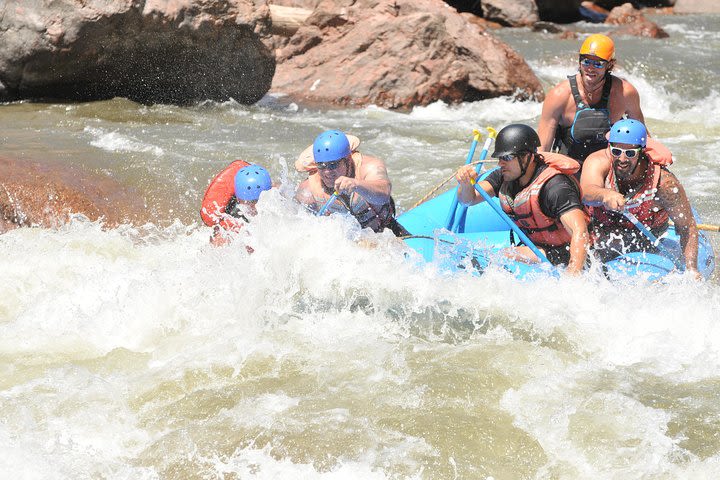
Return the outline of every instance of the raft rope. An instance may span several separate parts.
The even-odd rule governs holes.
[[[431,196],[451,180],[455,177],[459,169],[458,169],[450,176],[435,187],[431,190],[423,197],[411,207],[411,209],[416,207],[428,200]],[[490,161],[484,160],[479,160],[468,164],[471,165],[476,165],[484,163],[492,163],[497,161],[495,160]]]

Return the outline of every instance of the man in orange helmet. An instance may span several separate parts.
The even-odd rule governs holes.
[[[637,89],[626,80],[613,76],[611,72],[615,64],[615,51],[613,39],[601,34],[592,34],[584,41],[579,52],[579,72],[570,76],[549,91],[544,102],[538,128],[542,151],[560,151],[582,163],[589,154],[607,147],[606,135],[611,125],[625,116],[645,123]]]

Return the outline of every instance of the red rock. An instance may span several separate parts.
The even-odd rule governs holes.
[[[631,35],[655,38],[667,38],[669,35],[655,23],[650,21],[643,15],[641,11],[634,8],[629,2],[618,7],[613,8],[605,21],[606,24],[621,25],[621,27],[612,31],[611,34],[622,35]]]
[[[335,19],[332,23],[322,24],[309,18],[278,54],[279,62],[271,91],[289,95],[290,99],[305,103],[357,107],[373,104],[388,108],[405,109],[417,105],[425,105],[440,100],[451,103],[506,95],[543,100],[544,94],[540,82],[523,59],[512,49],[443,3],[432,0],[359,0],[345,9],[313,13],[312,18]],[[322,3],[319,8],[329,8]]]
[[[67,222],[72,214],[81,214],[93,221],[102,218],[105,226],[112,227],[122,223],[142,224],[152,219],[142,197],[131,189],[123,187],[111,178],[80,171],[72,166],[12,159],[0,157],[0,233],[21,226],[57,227]]]

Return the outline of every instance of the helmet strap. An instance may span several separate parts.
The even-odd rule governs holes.
[[[520,155],[518,157],[519,166],[520,164],[521,174],[518,180],[518,184],[520,184],[520,180],[525,176],[531,164],[535,163],[536,159],[535,156],[536,154],[531,152],[524,152]],[[528,153],[527,162],[523,165],[522,156],[526,153]],[[523,188],[526,185],[522,185]]]

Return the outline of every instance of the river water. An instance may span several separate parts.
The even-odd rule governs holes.
[[[19,103],[0,106],[0,155],[74,164],[134,188],[144,196],[153,223],[109,229],[80,218],[60,229],[16,229],[0,237],[0,469],[14,478],[349,479],[639,479],[716,478],[720,467],[720,291],[717,280],[699,284],[679,275],[664,284],[610,283],[599,276],[520,282],[497,270],[478,277],[448,274],[404,260],[405,246],[390,235],[367,234],[342,217],[315,219],[288,200],[301,177],[290,168],[297,154],[323,129],[338,128],[360,136],[364,151],[386,159],[400,211],[407,209],[464,161],[473,129],[519,121],[536,125],[542,104],[496,99],[450,107],[439,103],[404,114],[377,109],[317,111],[269,97],[256,106],[208,103],[190,107],[144,106],[120,99],[86,104]],[[676,172],[704,223],[720,223],[720,115],[720,16],[670,16],[653,18],[672,35],[668,40],[618,39],[619,73],[638,88],[651,132],[674,151]],[[252,256],[232,245],[215,249],[208,244],[209,229],[199,225],[198,204],[211,177],[236,157],[266,165],[282,187],[264,194],[246,239],[256,250]],[[578,42],[522,30],[504,30],[498,34],[523,54],[547,88],[574,70]],[[576,24],[582,32],[598,31],[597,25]]]

